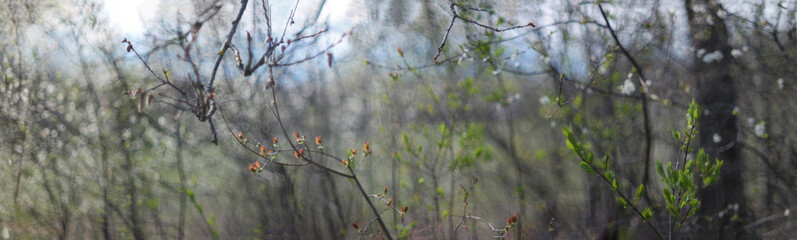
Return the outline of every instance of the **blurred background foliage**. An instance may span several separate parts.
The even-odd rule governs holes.
[[[643,203],[653,208],[653,225],[663,230],[668,225],[655,160],[676,161],[680,142],[671,137],[673,131],[683,131],[684,113],[693,98],[704,108],[699,139],[692,144],[725,161],[719,183],[701,196],[702,211],[677,231],[677,238],[785,238],[797,234],[792,208],[797,207],[797,168],[795,68],[790,59],[797,58],[797,1],[603,1],[611,30],[594,1],[462,1],[456,3],[489,11],[460,11],[461,16],[498,29],[533,22],[537,27],[498,32],[456,20],[438,61],[433,60],[452,19],[448,1],[325,1],[309,0],[298,3],[296,22],[288,28],[288,37],[329,28],[329,33],[287,48],[287,58],[297,60],[324,49],[348,31],[343,43],[330,50],[332,66],[326,57],[275,70],[277,96],[287,131],[323,137],[325,151],[341,156],[369,140],[373,154],[356,166],[368,194],[382,193],[408,209],[405,216],[390,210],[382,214],[394,237],[419,239],[494,238],[515,214],[518,220],[504,236],[513,239],[648,239],[654,237],[642,220],[616,202],[610,187],[583,172],[566,145],[560,126],[570,126],[584,146],[600,156],[611,154],[613,168],[621,185],[648,187]],[[240,0],[165,0],[148,3],[143,32],[132,32],[117,24],[141,19],[120,19],[104,10],[115,1],[69,0],[2,0],[0,10],[0,73],[0,236],[4,239],[212,239],[342,239],[383,237],[374,224],[365,230],[374,216],[350,181],[311,166],[288,168],[271,164],[255,175],[246,168],[258,158],[236,144],[233,133],[244,132],[249,140],[266,143],[282,133],[267,107],[271,100],[265,70],[245,78],[235,70],[233,55],[227,53],[217,78],[217,98],[234,132],[228,132],[217,113],[218,145],[211,144],[207,125],[156,97],[150,105],[124,95],[124,91],[152,87],[158,83],[135,56],[125,51],[124,38],[130,39],[155,72],[165,69],[176,83],[187,86],[195,76],[185,58],[190,54],[203,77],[208,76]],[[251,1],[233,42],[243,50],[246,31],[259,43],[264,42],[263,1]],[[272,1],[274,26],[283,26],[295,1]],[[196,35],[197,41],[185,51],[180,42]],[[323,160],[326,167],[344,169],[339,162]],[[198,19],[203,21],[202,31],[190,32]],[[205,10],[218,6],[212,17]]]

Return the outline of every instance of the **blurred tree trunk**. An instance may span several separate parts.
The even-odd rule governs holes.
[[[186,177],[182,155],[183,141],[181,134],[181,129],[182,125],[178,121],[175,127],[175,133],[174,137],[176,141],[175,156],[177,164],[177,167],[179,178],[180,189],[178,225],[177,234],[177,239],[180,240],[184,239],[185,227],[185,221],[187,202],[187,198],[186,189],[187,191]]]
[[[719,182],[705,189],[699,196],[702,202],[700,211],[702,218],[698,220],[702,226],[699,230],[698,239],[735,239],[743,236],[737,235],[737,231],[742,225],[744,217],[744,188],[741,175],[743,166],[740,157],[738,138],[737,118],[732,114],[737,96],[730,73],[731,49],[728,43],[729,38],[725,21],[717,16],[717,12],[721,10],[721,5],[713,0],[684,0],[690,28],[690,37],[693,45],[697,52],[693,67],[697,80],[697,102],[704,110],[699,122],[699,140],[702,147],[706,149],[709,154],[724,161]],[[718,52],[721,59],[713,59],[708,55],[717,55]],[[718,212],[729,210],[725,216],[719,216]],[[740,218],[736,218],[734,209],[739,209],[738,213]]]
[[[299,213],[296,205],[298,200],[295,195],[294,186],[291,177],[287,172],[286,167],[282,166],[278,166],[276,169],[277,176],[281,177],[280,186],[280,205],[285,215],[282,222],[282,239],[290,239],[299,237],[297,226],[300,222],[296,217],[301,213]]]

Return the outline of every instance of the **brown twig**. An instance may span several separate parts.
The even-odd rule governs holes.
[[[451,30],[453,26],[457,19],[459,19],[467,23],[473,24],[480,27],[490,30],[494,32],[502,32],[517,29],[536,26],[531,22],[524,25],[518,25],[505,28],[498,28],[486,25],[462,16],[456,11],[457,6],[465,11],[481,11],[490,13],[493,11],[479,8],[475,8],[458,4],[452,2],[449,7],[452,17],[450,23],[445,32],[445,34],[435,56],[432,59],[436,61],[445,46]]]
[[[651,161],[652,137],[652,130],[650,124],[650,114],[648,104],[648,98],[647,87],[644,82],[640,81],[640,85],[643,90],[643,96],[641,96],[643,112],[643,125],[645,136],[645,143],[644,154],[645,168],[643,174],[642,184],[649,185],[649,165]],[[601,4],[598,4],[600,12],[613,39],[622,52],[638,72],[642,80],[648,80],[645,76],[643,70],[636,60],[621,43],[615,31],[612,27],[604,10]],[[646,200],[650,201],[647,191],[645,194]]]

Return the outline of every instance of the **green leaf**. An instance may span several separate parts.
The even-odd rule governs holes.
[[[578,154],[578,152],[575,147],[574,143],[568,139],[566,142],[567,147],[577,154]]]
[[[624,199],[618,195],[616,196],[615,196],[617,201],[625,208],[628,208],[629,206],[629,204],[624,200],[626,199]]]
[[[674,204],[675,200],[674,196],[671,193],[670,189],[666,187],[663,190],[663,195],[667,203],[668,208],[669,207],[673,204]]]
[[[685,170],[688,170],[692,168],[692,166],[693,160],[689,160],[689,162],[688,160],[685,166]]]
[[[602,169],[606,170],[609,166],[609,156],[607,153],[603,158]]]
[[[637,205],[640,199],[644,193],[645,192],[645,188],[644,184],[641,184],[638,188],[636,193],[635,196],[634,201],[634,205]]]
[[[609,170],[604,173],[607,180],[611,183],[613,188],[616,189],[618,188],[617,185],[613,171]]]
[[[646,207],[642,212],[642,214],[643,218],[647,221],[649,221],[652,216],[652,209],[650,207]]]
[[[667,183],[666,178],[666,174],[664,173],[662,164],[660,160],[657,160],[656,164],[657,166],[657,171],[660,176],[661,177],[662,177],[665,182],[666,183]]]
[[[215,226],[215,215],[213,214],[211,214],[210,219],[209,217],[207,221],[210,226]]]
[[[594,155],[592,151],[591,150],[588,154],[587,159],[587,163],[592,164],[594,157]]]
[[[419,178],[418,183],[420,184],[418,185],[423,185],[424,183],[424,178]]]
[[[582,161],[581,163],[580,161],[580,165],[583,170],[590,174],[594,174],[594,171],[591,166],[587,163]]]
[[[195,198],[195,196],[193,190],[189,189],[185,189],[185,192],[188,197],[193,201]]]

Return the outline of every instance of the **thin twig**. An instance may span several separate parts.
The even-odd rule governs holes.
[[[211,75],[210,79],[208,83],[205,88],[206,94],[209,94],[210,90],[213,86],[215,79],[216,74],[224,55],[226,51],[231,45],[232,39],[236,32],[238,24],[248,4],[248,0],[241,0],[241,5],[237,15],[233,22],[225,41],[222,47],[218,53]]]
[[[481,11],[490,13],[492,11],[489,10],[460,5],[452,2],[449,7],[452,17],[449,25],[446,30],[445,34],[438,49],[436,54],[432,59],[436,61],[445,46],[451,30],[453,26],[457,19],[459,19],[467,23],[473,24],[480,27],[490,30],[494,32],[502,32],[521,28],[532,27],[536,26],[531,22],[524,25],[518,25],[505,28],[498,28],[486,25],[470,19],[466,18],[462,16],[456,11],[456,6],[466,11]]]
[[[651,161],[652,138],[650,122],[650,114],[648,106],[648,96],[645,83],[640,80],[640,85],[643,90],[642,102],[643,114],[643,125],[645,133],[645,145],[644,154],[645,168],[643,174],[642,184],[649,185],[649,165]],[[637,69],[641,79],[648,80],[644,75],[644,71],[634,58],[621,43],[615,31],[612,27],[604,10],[601,4],[598,4],[599,9],[609,31],[616,44],[617,44],[621,51],[631,63],[635,69]],[[647,191],[645,194],[646,200],[651,201]]]

